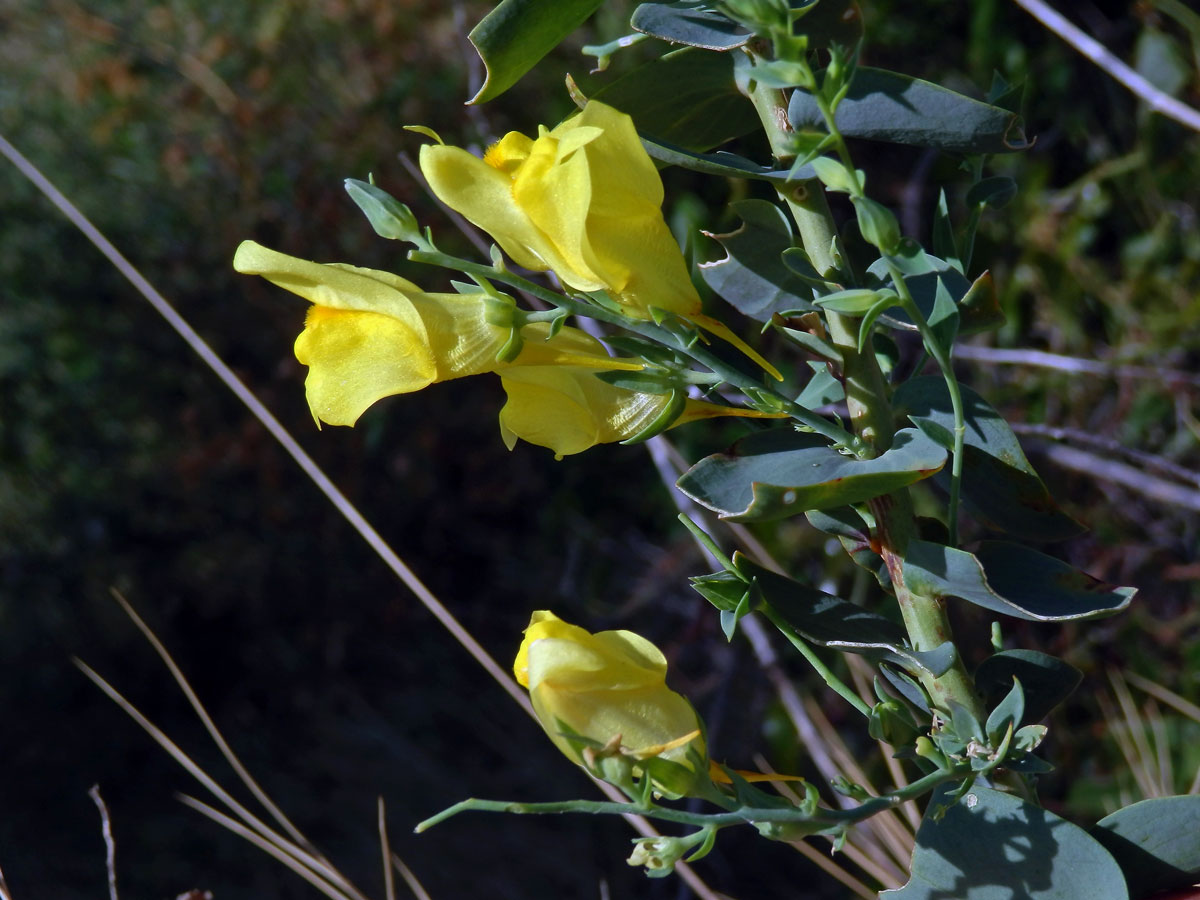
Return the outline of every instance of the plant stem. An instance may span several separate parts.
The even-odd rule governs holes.
[[[887,265],[903,309],[917,326],[927,351],[935,360],[943,376],[951,402],[954,421],[950,493],[947,515],[948,546],[957,547],[958,517],[960,499],[965,432],[965,415],[960,387],[955,376],[949,351],[942,344],[913,299],[900,269],[889,259]]]
[[[778,408],[812,431],[825,437],[836,445],[857,448],[860,443],[856,436],[728,364],[714,354],[704,350],[701,341],[691,341],[677,332],[646,319],[635,319],[604,307],[559,294],[506,270],[480,264],[434,251],[412,250],[407,257],[412,261],[460,271],[470,276],[494,280],[527,293],[571,314],[603,321],[644,337],[683,353],[720,376],[722,380],[750,395],[769,395]]]
[[[927,651],[953,640],[951,628],[938,598],[911,591],[904,580],[903,562],[908,543],[917,529],[907,490],[871,500],[878,549],[888,568],[901,614],[914,650]],[[825,313],[830,339],[843,356],[843,375],[853,427],[862,440],[878,453],[890,446],[894,428],[888,391],[870,346],[859,354],[856,323],[829,311]],[[804,249],[819,273],[836,270],[832,249],[836,229],[819,185],[783,185],[779,192],[795,216]],[[926,675],[920,680],[936,706],[947,712],[955,702],[982,720],[984,716],[983,705],[961,660],[957,655],[951,668],[940,676]],[[777,159],[790,154],[788,134],[779,128],[779,111],[787,111],[783,95],[775,91],[780,107],[774,113],[761,102],[755,104]],[[831,113],[824,118],[844,166],[853,174],[852,162]]]
[[[760,610],[813,667],[829,687],[865,716],[870,717],[871,707],[837,676],[812,649],[770,606],[764,605]]]
[[[703,827],[723,827],[729,825],[756,823],[821,823],[829,825],[858,822],[928,793],[940,784],[972,774],[968,766],[951,770],[938,770],[894,792],[867,800],[856,807],[845,809],[818,808],[812,816],[793,806],[763,808],[741,807],[729,812],[717,813],[703,813],[654,805],[580,800],[533,803],[485,800],[473,798],[462,801],[419,823],[414,830],[420,833],[460,813],[470,811],[503,812],[521,814],[551,814],[568,813],[640,815],[649,818]]]

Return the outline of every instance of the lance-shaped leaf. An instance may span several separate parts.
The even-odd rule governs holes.
[[[930,82],[886,70],[859,66],[846,96],[837,108],[835,121],[843,135],[964,153],[998,153],[1026,149],[1030,144],[1024,134],[1020,117],[1007,110],[978,101]],[[792,94],[788,113],[792,126],[798,130],[825,130],[824,120],[813,96],[803,91]]]
[[[1101,844],[1081,828],[1015,796],[976,786],[947,808],[952,787],[946,787],[934,794],[917,834],[909,882],[902,888],[882,892],[881,900],[1113,900],[1129,900],[1119,866]]]
[[[1079,523],[1061,511],[1025,456],[1017,438],[1001,414],[968,387],[960,385],[965,425],[962,494],[972,514],[988,527],[1040,541],[1064,539],[1081,533],[1084,529]],[[948,450],[953,448],[954,413],[948,389],[942,376],[924,376],[911,379],[898,388],[893,398],[893,406],[897,415],[906,417],[932,439]]]
[[[640,133],[694,152],[701,152],[760,128],[754,105],[736,89],[732,62],[728,56],[684,48],[647,63],[592,94],[591,99],[599,100],[630,115]]]
[[[601,4],[602,0],[502,0],[468,35],[486,68],[485,82],[469,103],[481,103],[495,98],[514,84],[540,60],[589,17]]]
[[[1125,876],[1131,898],[1144,898],[1161,891],[1193,885],[1200,879],[1200,796],[1190,795],[1148,799],[1123,808],[1100,820],[1092,830],[1092,834],[1115,858]]]
[[[946,462],[946,451],[916,429],[904,429],[896,434],[892,448],[877,458],[864,460],[842,454],[827,445],[825,439],[813,434],[798,433],[787,427],[758,433],[740,441],[728,451],[702,459],[676,482],[685,494],[730,521],[751,521],[858,503],[891,492],[935,474]]]
[[[1023,687],[1025,700],[1024,717],[1016,724],[1037,723],[1075,690],[1082,678],[1082,672],[1059,658],[1034,650],[1014,649],[997,653],[982,661],[975,674],[976,687],[985,697],[992,699],[1011,688],[1014,678],[1018,679]]]
[[[955,662],[956,652],[952,643],[947,642],[930,651],[915,651],[906,645],[904,630],[900,625],[856,605],[763,568],[740,553],[735,553],[734,564],[740,574],[753,582],[761,600],[770,606],[799,636],[812,643],[893,663],[917,675],[941,675]]]
[[[868,527],[853,507],[846,506],[822,511],[815,510],[804,513],[811,525],[827,534],[837,537],[846,552],[855,563],[873,574],[885,590],[891,590],[891,579],[887,567],[872,541]]]
[[[906,585],[911,589],[932,597],[957,597],[998,613],[1032,621],[1057,621],[1098,618],[1114,614],[1127,606],[1137,589],[1129,587],[1115,587],[1095,579],[1065,563],[1018,544],[998,541],[984,542],[975,554],[922,540],[912,540],[906,548],[903,572]]]
[[[709,4],[690,0],[676,0],[668,3],[657,2],[640,4],[634,11],[629,24],[634,30],[665,41],[716,51],[730,50],[743,46],[754,34],[721,14],[712,10]]]
[[[959,317],[958,333],[965,335],[994,329],[1006,321],[1000,309],[990,274],[984,271],[974,282],[968,281],[956,265],[926,252],[914,242],[904,242],[896,255],[889,257],[890,261],[898,266],[905,276],[905,283],[926,320],[931,322],[935,320],[938,294],[943,293],[958,306]],[[880,318],[892,328],[915,331],[917,327],[903,310],[891,309]],[[868,267],[868,274],[874,276],[879,285],[892,285],[887,260],[878,259]]]
[[[697,153],[654,137],[641,136],[641,140],[649,155],[655,160],[665,165],[674,165],[694,171],[727,177],[783,183],[792,178],[792,171],[788,169],[775,169],[760,165],[744,157],[724,151],[712,153]],[[812,177],[811,167],[805,166],[796,172],[795,178],[802,179]]]
[[[792,246],[793,236],[787,218],[777,206],[762,200],[743,200],[731,204],[731,208],[742,219],[743,225],[732,233],[711,236],[722,245],[727,254],[724,259],[699,266],[700,275],[712,289],[743,314],[758,321],[768,321],[773,314],[796,310],[812,310],[812,289],[783,263],[781,253]]]

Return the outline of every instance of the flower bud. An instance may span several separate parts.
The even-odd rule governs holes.
[[[701,721],[688,700],[665,686],[666,659],[654,644],[628,630],[593,633],[564,622],[548,611],[535,611],[513,666],[517,681],[528,689],[537,717],[554,744],[575,763],[585,764],[583,748],[618,741],[622,753],[639,760],[633,771],[639,776],[648,772],[662,793],[686,795],[699,778],[707,776],[708,763]]]

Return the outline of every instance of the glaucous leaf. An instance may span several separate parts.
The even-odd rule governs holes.
[[[826,509],[860,502],[891,492],[935,474],[946,462],[946,451],[915,428],[897,432],[892,448],[875,459],[863,460],[837,452],[821,436],[796,432],[790,428],[778,428],[748,436],[728,451],[704,458],[676,482],[683,493],[728,520],[741,521],[775,518],[814,509]]]
[[[1060,561],[1019,544],[997,541],[983,542],[975,554],[923,540],[912,540],[906,549],[904,568],[905,583],[912,589],[933,597],[957,597],[998,613],[1032,621],[1060,621],[1106,617],[1120,611],[1128,605],[1137,589],[1106,584]]]
[[[481,103],[495,98],[508,89],[568,35],[582,24],[601,4],[602,0],[504,0],[472,29],[468,36],[484,64],[486,71],[485,81],[470,103]]]
[[[859,67],[847,94],[838,107],[835,120],[842,135],[939,149],[959,153],[999,153],[1025,149],[1030,145],[1024,134],[1020,117],[1011,112],[973,99],[930,82],[887,70]],[[789,120],[796,130],[824,130],[824,122],[813,95],[796,90],[789,104]]]
[[[702,264],[698,270],[708,286],[743,314],[757,321],[768,321],[775,313],[812,309],[812,289],[782,262],[781,253],[792,246],[792,229],[782,210],[767,201],[751,199],[734,202],[730,207],[742,220],[742,225],[732,233],[709,236],[721,244],[727,254],[724,259]]]
[[[734,79],[732,62],[727,55],[686,48],[648,62],[593,93],[589,99],[599,100],[631,116],[639,133],[693,152],[702,152],[760,128],[758,116],[748,98],[738,92]]]
[[[1017,438],[1003,417],[972,389],[960,384],[965,424],[962,493],[970,512],[988,527],[1040,541],[1057,540],[1075,536],[1084,530],[1080,524],[1061,511],[1025,456]],[[948,389],[943,378],[938,375],[912,378],[899,387],[893,396],[893,407],[898,417],[905,417],[948,451],[953,447],[954,414]]]
[[[710,4],[691,0],[675,0],[675,2],[663,2],[642,3],[634,11],[629,24],[635,31],[676,44],[683,44],[712,51],[731,50],[744,45],[754,34],[711,8]]]
[[[936,814],[949,804],[950,786],[934,793],[917,834],[909,881],[904,887],[880,893],[881,900],[1011,900],[1128,900],[1129,896],[1116,862],[1106,849],[1083,829],[1013,795],[975,786],[940,816]]]
[[[998,696],[1011,687],[1014,676],[1021,682],[1025,699],[1024,723],[1037,723],[1075,690],[1082,678],[1082,672],[1061,659],[1036,650],[1014,649],[999,652],[985,659],[976,670],[975,680],[978,690],[989,699]]]
[[[919,652],[907,647],[903,628],[890,620],[849,602],[763,568],[739,553],[734,556],[735,566],[742,575],[753,580],[759,596],[803,638],[813,643],[890,662],[918,675],[941,675],[954,663],[956,652],[952,643],[947,642],[930,651]]]
[[[1147,799],[1123,808],[1100,820],[1092,830],[1092,834],[1116,860],[1125,876],[1130,895],[1137,900],[1164,890],[1189,886],[1200,880],[1200,794]]]

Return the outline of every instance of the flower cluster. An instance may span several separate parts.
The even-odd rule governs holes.
[[[503,320],[495,311],[505,300],[487,293],[428,293],[395,274],[340,264],[320,264],[291,257],[248,241],[239,246],[233,262],[237,272],[259,275],[313,303],[295,347],[296,358],[309,368],[305,391],[317,424],[352,425],[376,400],[465,375],[498,373],[508,398],[499,416],[502,437],[511,450],[518,438],[550,448],[559,458],[605,442],[629,440],[666,418],[674,424],[720,415],[757,415],[754,411],[689,399],[680,404],[678,394],[640,392],[599,379],[597,372],[641,370],[642,360],[613,358],[600,342],[579,329]],[[438,144],[422,148],[421,167],[438,197],[489,233],[518,264],[540,271],[552,270],[562,283],[579,292],[604,291],[631,318],[646,319],[661,312],[678,316],[732,342],[760,359],[721,323],[702,314],[685,262],[661,214],[662,184],[627,115],[593,101],[579,115],[533,139],[513,132],[479,158],[459,148]]]

